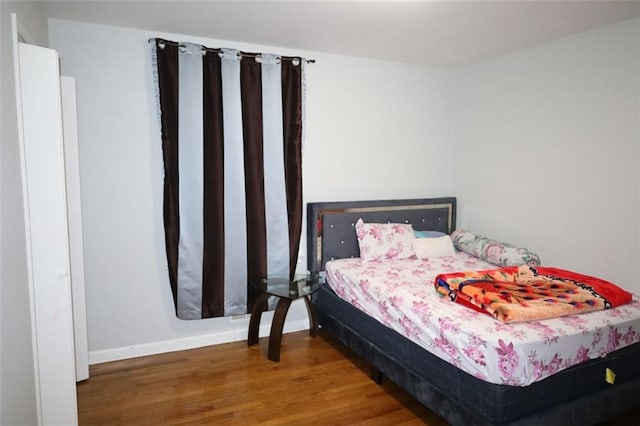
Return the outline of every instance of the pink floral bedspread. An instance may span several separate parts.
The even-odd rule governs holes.
[[[445,272],[491,269],[495,266],[462,252],[457,252],[456,256],[423,260],[411,259],[384,261],[363,261],[357,258],[334,260],[326,264],[327,282],[337,295],[352,305],[405,336],[435,355],[476,377],[491,383],[525,386],[589,359],[593,359],[640,341],[640,298],[636,294],[630,304],[607,310],[532,322],[505,324],[485,315],[439,297],[433,288],[436,275]]]

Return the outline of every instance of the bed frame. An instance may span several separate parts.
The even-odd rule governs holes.
[[[442,360],[342,300],[328,286],[324,286],[312,297],[322,331],[332,334],[343,344],[368,361],[372,368],[372,377],[378,381],[386,377],[401,387],[430,409],[454,425],[532,425],[549,424],[578,425],[593,424],[626,412],[640,405],[640,343],[619,350],[603,358],[592,360],[562,371],[546,379],[526,387],[499,385],[482,381]],[[341,202],[316,202],[307,204],[307,250],[309,272],[322,272],[327,261],[340,258],[360,257],[354,226],[359,217],[368,222],[410,223],[415,230],[434,230],[450,233],[455,229],[456,211],[456,198],[449,197],[428,199]],[[604,377],[606,368],[612,369],[617,375],[614,386],[605,382]]]

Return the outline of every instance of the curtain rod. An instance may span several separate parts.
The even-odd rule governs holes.
[[[262,54],[258,53],[246,53],[238,51],[237,56],[239,58],[253,58],[258,62],[262,59]],[[314,63],[317,61],[314,59],[308,59],[300,57],[284,57],[280,55],[276,55],[276,59],[283,60],[301,60],[307,63]],[[181,49],[186,49],[186,45],[184,44],[171,41],[163,39],[157,39],[160,40],[159,46],[161,49],[163,48],[162,43],[173,45],[178,47]],[[201,45],[201,51],[206,52],[214,52],[220,54],[224,51],[220,48],[211,48]],[[149,38],[148,41],[149,44],[155,43],[156,38]]]

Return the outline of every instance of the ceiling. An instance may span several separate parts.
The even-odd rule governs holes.
[[[47,17],[245,42],[297,49],[439,66],[454,66],[463,65],[640,16],[640,1],[578,1],[521,1],[455,1],[275,1],[42,1],[41,5]]]

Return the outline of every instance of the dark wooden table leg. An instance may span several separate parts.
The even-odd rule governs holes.
[[[274,313],[269,340],[268,357],[271,360],[275,362],[279,362],[281,341],[284,322],[287,313],[292,300],[287,298],[280,298],[278,302]]]
[[[317,333],[317,319],[314,308],[308,296],[304,296],[304,299],[308,314],[309,318],[309,332],[311,337],[316,337]]]
[[[259,329],[262,312],[266,309],[269,296],[265,291],[258,297],[254,303],[251,314],[250,319],[247,344],[250,346],[258,343],[259,337]]]

